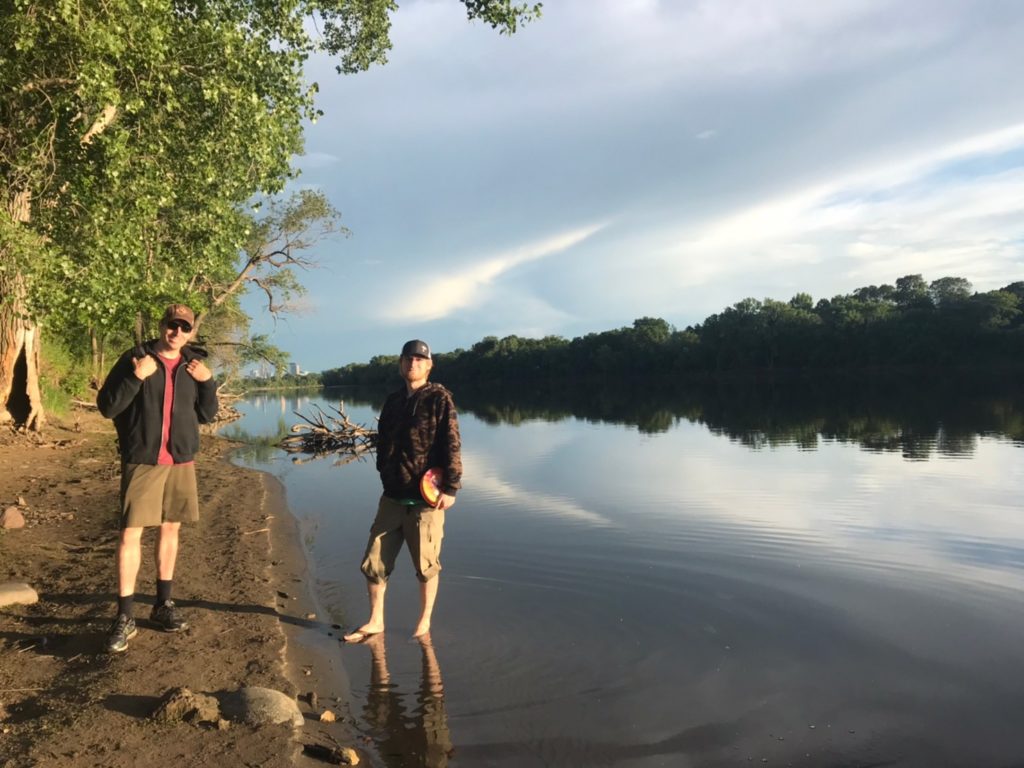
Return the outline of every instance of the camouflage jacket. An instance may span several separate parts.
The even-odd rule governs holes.
[[[380,474],[385,496],[398,499],[420,497],[419,482],[425,471],[432,467],[441,467],[444,472],[444,481],[441,487],[446,494],[455,495],[461,486],[462,469],[460,436],[456,409],[450,392],[440,384],[427,383],[408,397],[404,386],[390,395],[385,402],[379,418],[376,454],[376,468]]]

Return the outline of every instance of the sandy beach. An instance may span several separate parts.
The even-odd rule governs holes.
[[[305,744],[361,748],[348,714],[346,678],[338,654],[295,641],[298,634],[311,631],[330,641],[338,629],[319,623],[307,585],[305,559],[279,483],[273,477],[234,466],[227,460],[233,446],[224,440],[204,435],[198,470],[202,520],[183,530],[172,595],[191,623],[180,635],[160,632],[147,621],[154,595],[153,532],[146,532],[136,603],[139,631],[126,653],[112,656],[102,650],[114,607],[116,526],[119,467],[113,426],[96,412],[82,409],[61,423],[51,423],[40,436],[0,433],[0,511],[16,506],[26,521],[23,528],[0,531],[0,582],[26,582],[40,595],[37,604],[0,607],[0,767],[59,765],[68,768],[170,764],[197,766],[258,766],[325,765],[302,752]],[[162,722],[149,717],[164,693],[178,687],[206,693],[232,691],[246,685],[281,690],[297,702],[305,722],[299,729],[286,725],[251,726],[236,722]],[[320,721],[325,709],[337,716],[334,722]]]

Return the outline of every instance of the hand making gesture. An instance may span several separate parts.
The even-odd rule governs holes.
[[[198,382],[206,382],[212,378],[212,373],[206,365],[198,359],[194,359],[186,364],[186,370],[193,379]]]
[[[132,359],[134,370],[134,374],[139,380],[144,380],[156,372],[158,368],[158,364],[155,358],[149,354],[144,355],[144,356]]]

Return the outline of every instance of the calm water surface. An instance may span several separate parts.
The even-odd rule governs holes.
[[[919,418],[911,425],[878,414],[812,415],[796,426],[748,429],[748,420],[670,415],[636,425],[487,405],[464,407],[458,396],[464,448],[465,486],[448,518],[432,650],[408,641],[419,607],[412,567],[403,553],[389,591],[387,635],[377,646],[336,646],[351,683],[352,715],[376,742],[383,764],[442,766],[1007,766],[1024,764],[1024,468],[1018,403],[970,404],[951,427]],[[237,461],[280,476],[305,538],[321,609],[333,621],[351,628],[366,618],[365,588],[358,566],[380,487],[371,462],[334,467],[329,459],[295,466],[281,451],[244,451]],[[243,404],[242,430],[271,434],[296,411],[334,398],[255,397]],[[372,425],[377,406],[347,400],[346,410],[355,422]]]

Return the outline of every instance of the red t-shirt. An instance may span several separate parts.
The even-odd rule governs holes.
[[[183,359],[180,355],[175,359],[170,359],[160,354],[160,360],[163,364],[165,375],[165,385],[162,414],[162,431],[160,447],[157,463],[159,465],[173,465],[175,462],[169,450],[169,440],[174,389],[174,379],[175,371]]]

